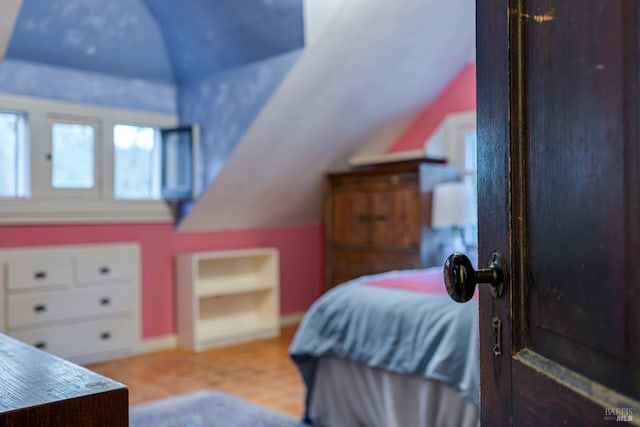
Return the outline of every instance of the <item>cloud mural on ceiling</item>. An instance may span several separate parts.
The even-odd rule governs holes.
[[[7,53],[7,58],[111,75],[167,83],[174,82],[173,69],[168,56],[160,27],[143,3],[137,0],[24,0]]]
[[[129,78],[176,84],[209,76],[218,72],[242,66],[303,47],[302,3],[298,0],[263,1],[259,0],[182,0],[178,3],[174,0],[24,0],[15,27],[7,52],[8,58]]]
[[[304,43],[302,0],[214,0],[182,0],[177,8],[175,0],[144,0],[148,7],[163,29],[166,44],[178,81],[184,81],[198,79],[223,71],[240,67],[291,51],[297,50],[303,47]]]

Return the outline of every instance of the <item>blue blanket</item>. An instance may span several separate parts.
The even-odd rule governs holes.
[[[309,403],[318,358],[325,356],[344,359],[371,367],[382,368],[392,372],[418,376],[443,382],[451,387],[472,403],[479,404],[479,338],[478,307],[476,299],[462,305],[452,301],[447,295],[364,285],[366,281],[383,275],[373,275],[359,278],[333,288],[316,301],[305,315],[290,347],[290,355],[301,373],[307,388],[307,403]]]

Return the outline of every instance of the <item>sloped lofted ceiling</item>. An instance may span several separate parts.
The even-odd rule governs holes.
[[[435,98],[472,58],[475,47],[475,9],[473,0],[348,0],[340,7],[320,39],[308,46],[236,147],[219,174],[180,227],[185,230],[208,229],[234,229],[317,223],[322,217],[322,184],[324,175],[351,155],[373,130],[382,128],[387,123],[423,108]]]
[[[256,61],[301,47],[303,43],[302,10],[301,2],[296,0],[265,1],[261,0],[182,0],[178,2],[174,0],[24,0],[6,55],[8,58],[112,75],[168,83],[179,83]]]

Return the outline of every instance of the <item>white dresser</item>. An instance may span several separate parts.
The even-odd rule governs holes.
[[[0,317],[0,331],[43,350],[78,363],[91,363],[132,353],[141,336],[140,289],[140,246],[134,243],[119,244],[56,246],[0,250],[0,264],[2,283],[0,290],[2,313]]]

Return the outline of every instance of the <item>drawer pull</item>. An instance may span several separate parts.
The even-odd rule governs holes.
[[[110,332],[102,332],[100,336],[101,340],[108,340],[112,337],[111,336]]]
[[[384,215],[360,215],[357,217],[360,222],[375,221],[387,221],[387,217]]]
[[[47,275],[45,271],[38,271],[34,273],[34,277],[37,281],[38,280],[46,279]]]
[[[103,306],[107,306],[111,304],[110,298],[106,297],[100,299],[100,305]]]
[[[103,266],[99,268],[99,273],[102,275],[108,275],[110,272],[110,268],[107,266]]]
[[[401,182],[406,183],[413,183],[418,182],[418,176],[417,174],[413,174],[411,175],[406,175],[401,178]]]
[[[46,310],[46,305],[44,304],[38,304],[33,307],[34,312],[39,313],[45,312]]]
[[[39,349],[46,349],[47,345],[46,342],[42,341],[40,341],[35,343],[34,342],[34,347],[38,348]]]

